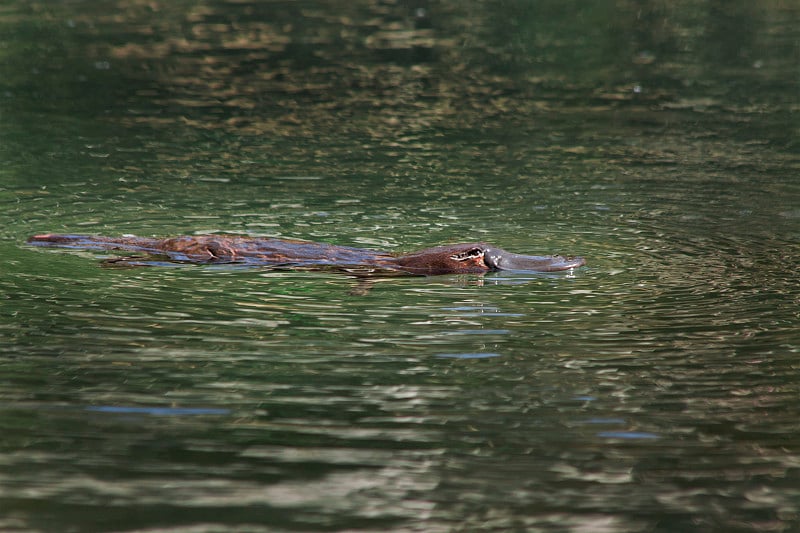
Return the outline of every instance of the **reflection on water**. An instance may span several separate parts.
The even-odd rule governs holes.
[[[797,376],[800,247],[797,113],[797,7],[783,2],[658,2],[350,3],[217,1],[156,3],[111,1],[87,3],[11,3],[1,14],[0,220],[5,244],[0,270],[0,433],[0,530],[45,531],[189,530],[194,531],[793,531],[799,520]],[[103,268],[97,252],[30,249],[24,238],[43,231],[154,235],[224,232],[298,238],[401,252],[446,242],[485,240],[518,253],[586,255],[588,266],[569,273],[358,280],[344,275],[219,266]]]

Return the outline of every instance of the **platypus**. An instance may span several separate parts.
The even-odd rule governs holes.
[[[33,236],[28,239],[30,245],[83,249],[121,250],[153,256],[166,256],[170,261],[200,263],[239,263],[256,266],[270,266],[275,268],[398,273],[411,275],[478,274],[500,270],[549,272],[573,269],[585,265],[583,257],[565,257],[558,255],[534,256],[511,253],[483,242],[439,246],[404,255],[380,251],[297,240],[226,235],[181,236],[169,238],[149,238],[130,236],[113,237],[48,233]]]

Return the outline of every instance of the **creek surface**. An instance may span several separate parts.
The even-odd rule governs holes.
[[[788,532],[800,529],[800,7],[786,1],[746,2],[400,2],[112,1],[7,3],[0,10],[0,239],[0,529],[12,531],[304,531]],[[157,236],[216,232],[294,238],[402,252],[453,242],[487,241],[514,253],[584,255],[589,265],[569,273],[385,278],[365,281],[335,273],[291,272],[221,265],[114,268],[100,266],[109,253],[26,247],[27,236],[46,232]]]

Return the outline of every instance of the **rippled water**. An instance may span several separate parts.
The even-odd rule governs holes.
[[[4,78],[0,83],[0,220],[4,255],[0,267],[0,530],[19,531],[530,531],[580,532],[795,531],[800,523],[800,427],[798,420],[800,213],[796,67],[799,11],[792,3],[669,4],[464,3],[423,7],[365,2],[339,8],[311,2],[177,2],[164,4],[108,1],[89,6],[12,3],[0,13]],[[111,253],[31,248],[23,243],[30,234],[49,232],[162,235],[220,232],[299,238],[402,252],[448,242],[484,240],[518,253],[560,253],[586,256],[588,266],[569,273],[357,279],[332,273],[275,271],[218,265],[113,268],[101,263]]]

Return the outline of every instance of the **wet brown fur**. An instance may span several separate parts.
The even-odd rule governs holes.
[[[59,234],[42,234],[33,236],[27,242],[32,245],[84,249],[122,250],[153,255],[165,255],[171,260],[203,263],[218,262],[301,268],[378,269],[418,275],[430,275],[467,273],[480,274],[494,269],[484,260],[483,249],[506,253],[485,243],[471,243],[440,246],[405,255],[396,255],[380,251],[296,240],[223,235],[183,236],[162,239],[130,236],[113,237]],[[557,256],[545,256],[540,258],[547,271],[570,269],[584,264],[581,258],[567,259]]]

